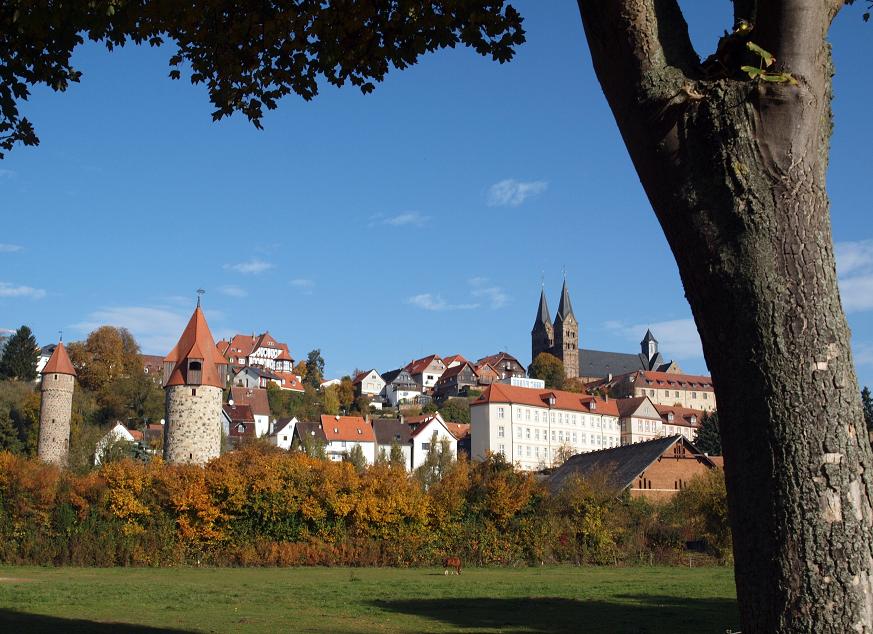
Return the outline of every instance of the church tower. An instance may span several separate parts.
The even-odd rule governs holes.
[[[541,296],[539,306],[531,334],[532,353],[531,362],[541,353],[545,352],[552,353],[554,344],[554,331],[543,287],[541,291]]]
[[[654,337],[649,328],[647,331],[642,341],[640,342],[642,355],[649,362],[650,370],[653,361],[658,354],[658,342]]]
[[[165,389],[166,416],[164,446],[164,459],[169,463],[204,464],[221,453],[221,420],[222,398],[226,375],[227,361],[217,349],[198,301],[198,305],[177,344],[164,360],[163,385]]]
[[[75,383],[76,372],[62,342],[59,342],[42,371],[41,388],[40,425],[38,443],[38,456],[40,460],[63,467],[67,465],[70,433],[72,401]]]
[[[579,355],[578,322],[574,314],[565,278],[563,285],[561,296],[554,324],[554,355],[563,361],[566,378],[575,378],[579,376]]]

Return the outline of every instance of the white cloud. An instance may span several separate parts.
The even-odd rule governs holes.
[[[248,292],[244,289],[238,286],[232,285],[228,285],[218,288],[219,292],[225,295],[236,298],[242,298],[248,296]]]
[[[838,282],[843,306],[846,312],[873,310],[873,240],[838,242],[835,246],[836,265],[839,278]]]
[[[23,247],[19,245],[4,243],[0,243],[0,253],[10,253],[22,251]]]
[[[604,323],[605,327],[622,335],[625,339],[638,345],[643,338],[647,329],[651,330],[659,344],[659,350],[667,360],[673,357],[684,359],[694,359],[703,358],[702,347],[697,329],[693,319],[689,318],[641,324],[628,325],[618,321],[608,321]]]
[[[521,205],[527,199],[541,193],[547,189],[548,185],[548,181],[519,181],[512,179],[506,179],[494,184],[489,188],[487,196],[487,202],[488,206],[510,206],[515,207]]]
[[[191,316],[161,307],[131,306],[117,306],[100,309],[89,314],[85,321],[73,325],[72,328],[88,333],[101,326],[108,325],[127,328],[134,336],[145,354],[167,354],[177,342]],[[211,316],[216,317],[215,312],[209,312]]]
[[[298,279],[293,279],[289,282],[291,286],[298,288],[306,289],[310,289],[314,287],[315,283],[313,280],[304,278],[296,278]]]
[[[406,302],[410,304],[422,309],[430,311],[440,311],[463,310],[475,309],[480,305],[476,304],[451,304],[445,301],[439,294],[424,293],[410,297]]]
[[[224,269],[233,271],[244,274],[259,274],[274,267],[274,265],[265,261],[255,258],[248,260],[249,261],[233,264],[225,264]]]
[[[398,227],[410,226],[419,227],[423,226],[429,222],[430,217],[417,212],[406,212],[391,216],[381,213],[375,214],[370,217],[369,227],[373,227],[379,225]]]
[[[0,282],[0,298],[5,297],[22,297],[34,299],[40,299],[44,298],[46,294],[45,290],[22,285],[17,286],[4,282]]]
[[[509,301],[509,297],[500,286],[490,285],[488,279],[483,277],[475,277],[468,280],[472,288],[471,293],[473,297],[486,303],[492,309],[499,309],[506,305]]]

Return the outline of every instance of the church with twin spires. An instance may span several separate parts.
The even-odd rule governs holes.
[[[563,362],[566,378],[578,378],[586,383],[640,370],[681,373],[681,369],[675,361],[665,361],[658,349],[658,342],[649,329],[640,343],[641,349],[640,354],[621,353],[579,348],[579,323],[574,313],[566,278],[563,285],[555,319],[551,319],[544,288],[542,290],[535,320],[531,333],[532,360],[545,351]]]

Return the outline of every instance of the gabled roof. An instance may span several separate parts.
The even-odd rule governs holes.
[[[175,347],[164,359],[165,364],[170,363],[174,364],[168,379],[165,383],[164,387],[183,385],[187,384],[188,360],[200,360],[202,364],[200,384],[222,388],[226,385],[223,367],[227,365],[227,361],[217,349],[201,308],[197,306],[179,340]]]
[[[657,420],[660,418],[642,414],[639,411],[645,402],[650,402],[648,396],[644,396],[638,397],[616,399],[614,401],[618,407],[619,413],[622,418],[633,417],[644,418]]]
[[[355,416],[343,416],[321,415],[321,423],[325,437],[329,442],[338,441],[375,442],[375,437],[373,429],[370,425],[363,417]]]
[[[305,389],[299,376],[291,372],[275,372],[275,375],[284,381],[282,388],[285,389],[298,392],[305,392]]]
[[[437,361],[442,362],[442,359],[436,354],[412,361],[404,367],[411,375],[420,374],[426,370],[433,362]]]
[[[555,492],[573,475],[587,477],[599,473],[607,477],[608,482],[618,493],[626,488],[668,450],[677,443],[682,443],[691,454],[708,466],[712,467],[716,464],[680,435],[666,437],[587,453],[578,454],[570,458],[547,479],[548,487]]]
[[[243,366],[238,369],[237,374],[244,372],[250,372],[260,377],[275,380],[281,379],[278,375],[268,368],[258,365],[252,365],[248,366]]]
[[[488,386],[482,395],[472,402],[471,407],[489,403],[503,403],[527,405],[537,407],[548,407],[548,395],[554,395],[555,401],[553,408],[584,413],[601,414],[618,417],[619,414],[615,399],[605,399],[583,394],[558,390],[537,389],[514,386],[501,383],[495,383]]]
[[[46,364],[41,372],[43,375],[52,373],[76,376],[76,371],[73,366],[66,350],[62,342],[59,342],[55,348]]]
[[[563,285],[559,304],[555,320],[555,324],[561,321],[566,321],[569,317],[573,317],[575,319],[566,280],[565,278]]]
[[[436,423],[445,429],[450,435],[454,436],[446,425],[441,415],[437,412],[424,418],[426,419],[414,424],[411,418],[406,420],[412,430],[411,435],[413,437],[417,436],[421,433],[432,423]]]
[[[367,371],[363,371],[357,374],[354,378],[352,382],[353,384],[357,384],[361,383],[364,379],[372,373],[376,373],[376,376],[381,379],[382,378],[375,369],[372,369]]]
[[[443,358],[443,362],[447,367],[454,363],[468,363],[467,359],[465,359],[462,355],[458,354],[454,354]]]
[[[296,425],[297,421],[296,417],[292,417],[288,418],[283,418],[277,419],[274,425],[273,431],[272,435],[277,435],[290,425]]]
[[[409,425],[397,419],[381,419],[373,419],[373,429],[376,441],[380,445],[390,445],[396,442],[401,446],[408,445],[411,435],[411,429]]]
[[[666,424],[691,427],[696,428],[700,427],[701,421],[706,412],[680,406],[672,406],[655,404],[655,407],[661,416],[663,423]],[[674,414],[671,421],[669,415]]]
[[[386,384],[399,383],[410,385],[415,385],[415,382],[412,378],[411,374],[404,368],[393,370],[383,374],[382,377]],[[402,378],[404,371],[409,378],[405,382],[403,378]]]
[[[159,377],[163,370],[163,357],[158,355],[140,355],[143,363],[144,370],[146,370],[151,374],[157,374]]]
[[[521,367],[521,363],[514,356],[506,352],[501,352],[481,358],[475,364],[476,368],[484,364],[490,365],[493,369],[497,369],[500,363],[507,361],[513,362]]]
[[[235,403],[234,405],[226,404],[223,405],[223,412],[232,423],[245,422],[249,422],[254,423],[254,416],[251,407],[248,405],[240,405]]]
[[[474,376],[478,378],[478,375],[475,369],[468,362],[464,361],[459,365],[453,366],[447,369],[441,376],[438,382],[443,382],[456,376],[460,374],[465,368],[469,367],[472,372]]]
[[[456,439],[460,440],[469,435],[471,426],[469,423],[459,423],[446,421],[445,425],[449,431]]]
[[[650,342],[653,342],[657,344],[658,342],[654,337],[650,329],[647,329],[647,330],[642,341],[641,340],[641,344],[646,344]]]
[[[250,406],[253,414],[257,416],[270,416],[269,402],[266,389],[260,388],[249,388],[238,386],[232,386],[230,398],[233,400],[235,405],[246,405]]]
[[[320,423],[319,422],[299,422],[295,425],[294,434],[299,438],[314,438],[323,442],[327,442],[324,432]]]
[[[533,328],[535,331],[542,327],[548,328],[551,324],[551,318],[546,299],[544,288],[541,291],[541,296],[539,305]]]

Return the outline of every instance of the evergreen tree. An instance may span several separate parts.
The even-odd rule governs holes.
[[[324,360],[320,353],[320,349],[314,349],[308,353],[305,367],[306,371],[304,383],[318,390],[323,379],[324,365]]]
[[[346,455],[344,459],[353,465],[359,472],[365,470],[367,463],[366,458],[360,445],[356,443]]]
[[[703,417],[694,443],[698,449],[710,455],[720,456],[722,454],[721,437],[719,429],[718,416],[717,412],[706,412]]]
[[[868,432],[873,432],[873,397],[869,388],[865,386],[861,391],[862,405],[866,425]]]
[[[391,443],[389,458],[389,462],[390,466],[405,469],[407,464],[406,456],[398,442],[395,441]]]
[[[451,441],[447,438],[439,439],[436,431],[434,431],[423,464],[416,469],[415,475],[425,490],[437,483],[450,471],[456,458],[451,451]]]
[[[22,452],[22,444],[20,440],[18,431],[10,416],[8,411],[0,411],[0,451],[5,451],[17,454]]]
[[[379,465],[384,465],[389,464],[388,454],[384,446],[380,448],[380,449],[376,459],[375,463]]]
[[[39,353],[36,340],[28,326],[22,325],[7,341],[0,359],[0,377],[28,381],[36,380],[37,374],[36,369]]]

